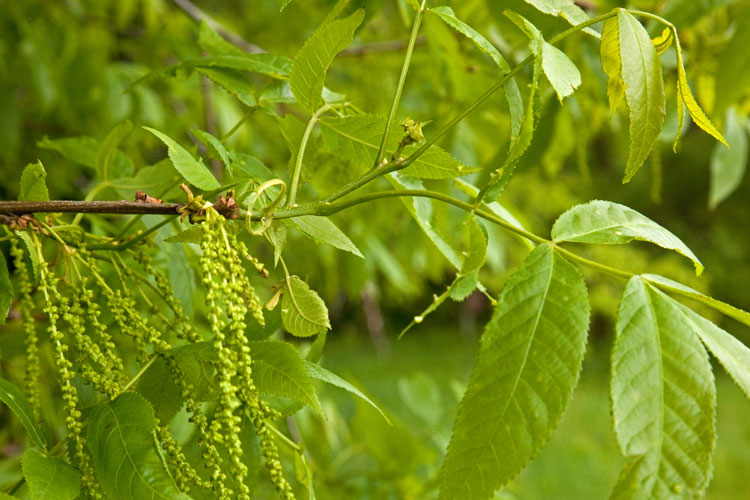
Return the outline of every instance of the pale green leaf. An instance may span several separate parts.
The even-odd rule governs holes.
[[[379,412],[386,421],[390,423],[390,421],[386,415],[374,402],[358,389],[346,380],[316,364],[306,360],[305,365],[308,375],[313,378],[345,390],[365,401]]]
[[[552,229],[552,237],[555,242],[563,241],[598,244],[624,244],[634,240],[647,241],[666,249],[672,250],[692,260],[696,270],[696,274],[700,275],[703,269],[703,265],[691,250],[675,235],[645,216],[623,205],[607,201],[595,200],[587,203],[578,205],[563,213],[556,221]]]
[[[95,161],[95,168],[98,176],[102,181],[108,181],[113,176],[113,169],[117,155],[119,145],[132,130],[132,124],[128,119],[126,121],[113,128],[108,134],[102,142],[98,150]],[[118,172],[117,178],[124,174],[127,175],[131,172]]]
[[[0,251],[0,325],[3,325],[5,322],[12,303],[14,294],[12,284],[10,280],[8,266],[4,254]]]
[[[295,347],[287,342],[274,341],[249,342],[251,356],[253,361],[253,379],[259,391],[263,393],[284,396],[301,402],[322,415],[322,409],[319,399],[306,368],[306,364]]]
[[[327,329],[331,328],[326,305],[314,290],[310,289],[308,285],[297,276],[290,276],[287,283],[282,300],[281,309],[282,321],[286,330],[293,335],[300,337],[308,337]]]
[[[242,73],[236,70],[221,68],[199,68],[195,70],[204,75],[217,84],[225,91],[236,98],[248,107],[252,107],[256,105],[256,101],[254,95],[254,85]]]
[[[49,195],[45,180],[47,175],[42,163],[38,161],[37,163],[29,164],[26,166],[22,174],[20,184],[20,190],[18,198],[19,201],[44,201],[49,200]]]
[[[619,26],[617,18],[610,18],[604,24],[600,45],[600,58],[603,69],[608,78],[607,85],[607,94],[609,99],[610,115],[614,114],[615,111],[625,95],[625,84],[622,78],[620,53]]]
[[[748,398],[750,398],[750,349],[736,338],[682,304],[675,303],[684,316],[684,319],[698,335],[709,350],[718,360]]]
[[[590,19],[584,10],[575,4],[574,0],[523,0],[527,3],[533,6],[542,12],[550,15],[562,17],[570,24],[574,26],[582,23]],[[596,37],[600,36],[593,30],[586,28],[584,31]]]
[[[207,167],[200,161],[195,159],[190,153],[174,140],[161,132],[149,127],[142,127],[153,134],[167,145],[169,157],[176,170],[180,173],[187,182],[205,191],[214,190],[220,187],[219,183]]]
[[[340,157],[368,168],[374,163],[385,127],[385,119],[375,115],[360,115],[338,118],[325,118],[320,120],[323,127],[323,140],[327,150]],[[436,146],[432,146],[413,163],[401,171],[405,175],[421,178],[438,179],[452,178],[469,174],[478,170],[463,165],[445,151]],[[402,135],[401,129],[392,129],[386,144],[386,156],[390,157]],[[404,156],[408,157],[416,148],[411,146],[404,149]]]
[[[320,216],[311,216],[302,216],[293,218],[292,221],[299,230],[318,243],[328,244],[341,250],[349,252],[361,258],[365,258],[356,246],[329,218]]]
[[[296,55],[292,63],[290,78],[291,89],[300,104],[311,112],[315,111],[319,106],[325,78],[327,70],[337,53],[344,49],[352,42],[354,33],[364,18],[364,11],[360,9],[346,18],[332,20],[321,25],[305,43]]]
[[[476,270],[468,273],[458,275],[449,288],[449,297],[455,301],[463,301],[476,290],[479,283],[478,271]]]
[[[203,228],[199,225],[194,225],[189,228],[178,233],[165,239],[164,242],[175,243],[187,243],[200,244],[203,238],[204,234]]]
[[[659,288],[678,293],[679,295],[686,296],[718,311],[746,325],[750,326],[750,313],[701,293],[696,290],[685,285],[659,275],[651,274],[643,274],[642,278],[658,286]]]
[[[700,498],[710,479],[715,438],[715,415],[716,399],[714,381],[708,356],[700,340],[683,315],[678,303],[658,291],[636,276],[630,280],[624,292],[618,313],[616,338],[612,354],[611,396],[614,425],[619,446],[627,460],[611,498],[616,500],[649,499]]]
[[[505,285],[490,322],[486,327],[466,392],[460,404],[442,474],[441,500],[484,500],[491,497],[493,492],[513,478],[539,452],[562,415],[577,383],[585,349],[589,315],[587,291],[582,277],[578,270],[546,244],[537,247],[513,274]]]
[[[221,160],[230,175],[232,174],[231,165],[228,152],[220,140],[208,132],[194,128],[191,132],[206,146],[208,156]]]
[[[485,263],[488,243],[488,234],[486,228],[476,217],[472,216],[467,221],[469,231],[468,248],[461,269],[461,274],[467,274],[478,270]]]
[[[153,500],[157,499],[170,500],[189,500],[188,496],[180,492],[158,454],[153,433],[157,423],[152,406],[142,397],[134,392],[126,392],[107,404],[95,407],[90,415],[88,429],[88,442],[99,483],[107,496],[113,500],[130,500],[134,499]]]
[[[705,131],[723,144],[724,146],[729,147],[726,140],[714,125],[697,102],[692,93],[687,81],[687,77],[682,56],[682,52],[679,39],[675,37],[676,41],[677,67],[678,71],[677,88],[677,100],[678,122],[677,133],[674,142],[675,149],[681,135],[684,116],[683,104],[686,107],[691,117],[696,124]]]
[[[629,110],[630,122],[629,132],[630,138],[629,154],[623,182],[628,182],[640,168],[650,153],[662,129],[665,115],[665,98],[661,68],[659,58],[648,34],[638,20],[626,11],[620,9],[617,16],[621,66],[621,76],[625,85],[625,96]]]
[[[22,468],[24,477],[29,487],[31,500],[73,500],[79,494],[81,478],[79,471],[59,457],[48,457],[38,451],[31,449],[24,453],[22,460]]]
[[[739,187],[747,167],[749,146],[747,132],[743,126],[740,118],[734,108],[727,108],[724,130],[730,149],[719,144],[714,147],[710,160],[711,179],[708,204],[709,209],[713,209],[730,195]]]
[[[0,399],[16,416],[20,421],[34,444],[42,449],[46,449],[48,442],[47,434],[41,429],[37,423],[37,419],[27,399],[21,390],[9,381],[0,377]]]

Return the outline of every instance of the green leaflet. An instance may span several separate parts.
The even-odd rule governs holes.
[[[533,6],[543,13],[564,18],[570,24],[574,26],[582,23],[588,20],[589,18],[585,11],[575,4],[574,0],[523,0],[527,3]],[[582,30],[598,38],[600,34],[589,28]]]
[[[287,342],[277,341],[259,341],[249,343],[251,355],[253,362],[253,379],[259,391],[266,394],[273,394],[288,397],[305,404],[320,414],[323,412],[317,393],[308,374],[305,363],[296,348]]]
[[[45,138],[37,142],[37,147],[56,151],[69,160],[75,163],[95,169],[96,165],[97,154],[100,149],[100,142],[95,138],[88,136],[73,137],[54,139]],[[131,175],[133,170],[133,164],[131,159],[121,151],[116,150],[113,162],[115,168],[118,172],[122,172],[126,175]]]
[[[644,274],[640,276],[647,281],[655,284],[660,288],[679,293],[680,295],[687,296],[732,318],[746,325],[750,326],[750,313],[726,303],[705,295],[685,285],[659,275],[651,274]]]
[[[586,287],[581,274],[547,244],[537,247],[513,274],[505,285],[490,322],[486,327],[466,392],[460,404],[442,474],[440,500],[483,500],[491,497],[492,493],[515,476],[541,449],[559,420],[571,396],[578,379],[585,348],[589,316],[589,308]]]
[[[227,170],[228,175],[232,175],[231,162],[230,164],[229,154],[227,150],[218,138],[208,132],[197,129],[192,129],[191,131],[206,147],[208,156],[217,159],[221,160]]]
[[[132,130],[132,124],[128,119],[112,129],[101,144],[98,150],[95,160],[95,168],[98,176],[101,180],[106,181],[110,180],[112,167],[115,166],[115,160],[118,146]],[[127,175],[131,173],[129,170],[121,173]]]
[[[317,364],[312,362],[306,361],[305,366],[308,376],[348,391],[366,402],[378,411],[389,424],[390,421],[384,412],[370,399],[363,393],[349,382],[330,371],[325,369]]]
[[[219,188],[220,184],[206,166],[199,159],[198,161],[185,149],[179,144],[165,134],[149,127],[142,127],[153,134],[167,145],[169,158],[176,169],[187,182],[205,191],[214,190]]]
[[[29,403],[22,391],[8,380],[0,378],[0,399],[16,416],[20,421],[34,444],[38,447],[43,450],[47,449],[48,439],[47,435],[37,424],[37,419]]]
[[[349,252],[359,257],[364,259],[363,255],[353,242],[327,217],[309,215],[293,218],[292,222],[298,229],[317,243],[325,243],[341,250]]]
[[[660,61],[649,35],[637,19],[625,11],[619,10],[617,17],[620,51],[621,77],[625,85],[625,96],[629,110],[630,120],[629,132],[630,136],[629,154],[623,182],[628,182],[639,169],[650,153],[664,123],[665,111],[665,98]]]
[[[81,477],[79,471],[59,457],[48,457],[33,449],[29,449],[24,454],[22,460],[22,468],[24,477],[29,486],[31,500],[73,500],[79,494]]]
[[[681,311],[680,305],[636,276],[629,281],[620,304],[617,323],[617,333],[612,355],[611,399],[615,430],[619,446],[627,461],[611,497],[616,500],[694,498],[700,498],[710,479],[715,438],[715,415],[716,399],[714,381],[707,353],[696,333]]]
[[[113,500],[125,500],[140,499],[189,500],[188,496],[180,492],[170,476],[158,454],[153,433],[157,422],[151,405],[141,396],[133,392],[127,392],[117,397],[114,401],[94,408],[90,415],[88,429],[88,442],[93,462],[99,481],[107,496]]]
[[[479,50],[491,57],[503,74],[510,72],[510,68],[508,64],[496,47],[483,36],[471,27],[457,18],[454,12],[450,7],[440,6],[427,10],[436,15],[443,21],[451,27],[471,40]],[[504,86],[506,99],[508,104],[511,117],[512,141],[517,137],[521,126],[523,115],[523,103],[518,85],[513,77]]]
[[[380,141],[385,129],[385,119],[376,115],[360,115],[338,118],[323,118],[319,121],[323,126],[323,140],[327,150],[342,158],[369,168],[374,163],[378,150]],[[477,170],[463,165],[454,158],[447,152],[436,146],[431,146],[428,150],[409,166],[401,171],[405,175],[421,178],[436,179],[445,179],[466,175]],[[401,131],[392,129],[386,144],[386,156],[390,157],[402,135]],[[410,146],[404,149],[404,156],[409,156],[417,147]]]
[[[331,328],[326,305],[314,290],[310,289],[308,285],[297,276],[290,276],[287,281],[287,286],[284,291],[281,307],[282,322],[286,330],[293,335],[300,337],[308,337],[327,329]]]
[[[673,147],[675,149],[681,135],[684,117],[684,112],[683,105],[685,106],[696,124],[705,131],[726,146],[730,147],[722,135],[715,127],[711,121],[694,98],[687,81],[687,76],[684,67],[680,42],[675,29],[675,36],[677,60],[678,77],[677,82],[677,101],[678,125]]]
[[[221,68],[199,68],[195,70],[204,75],[220,86],[221,88],[247,106],[252,107],[256,105],[256,101],[254,95],[254,85],[242,73],[236,70]]]
[[[19,201],[45,201],[50,199],[45,180],[47,174],[42,164],[39,160],[37,163],[29,164],[26,166],[22,174],[20,184],[20,190],[18,198]]]
[[[291,90],[299,103],[311,112],[315,111],[320,104],[326,72],[336,54],[348,46],[353,39],[354,32],[359,26],[364,18],[364,11],[360,9],[348,17],[326,22],[319,27],[304,44],[293,60],[290,75]]]
[[[8,267],[3,253],[0,251],[0,325],[5,323],[14,295],[13,288],[10,280]]]
[[[750,349],[736,338],[682,304],[675,303],[683,315],[683,319],[690,325],[692,330],[698,335],[709,350],[720,362],[725,369],[748,398],[750,398]]]
[[[245,56],[246,52],[227,41],[221,36],[205,21],[201,21],[199,28],[198,39],[198,44],[201,49],[212,55],[228,55]]]
[[[711,177],[708,206],[712,211],[720,203],[735,191],[740,184],[745,173],[747,165],[749,148],[747,131],[740,122],[744,119],[739,116],[734,108],[727,108],[724,129],[731,150],[717,143],[713,150],[710,163]]]
[[[623,205],[607,201],[596,200],[573,207],[561,215],[554,224],[551,232],[552,238],[555,242],[567,241],[574,242],[600,244],[623,244],[634,240],[647,241],[666,249],[672,250],[692,260],[698,276],[703,272],[703,265],[691,250],[675,235],[645,216]]]
[[[560,102],[566,97],[572,94],[581,83],[581,75],[574,63],[568,58],[566,54],[544,40],[540,31],[530,22],[515,12],[506,10],[504,14],[521,29],[525,32],[530,39],[530,48],[537,58],[541,56],[543,71],[556,93]]]
[[[622,79],[620,55],[619,27],[617,18],[611,18],[605,21],[601,37],[600,48],[600,58],[603,69],[608,78],[607,83],[607,94],[609,99],[610,115],[613,115],[619,104],[622,100],[625,94],[625,85]]]
[[[15,231],[16,236],[17,236],[23,241],[28,253],[29,258],[33,274],[34,283],[38,283],[40,277],[39,272],[39,265],[40,267],[39,257],[32,239],[28,232],[29,231]]]

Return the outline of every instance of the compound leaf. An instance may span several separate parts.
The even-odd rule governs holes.
[[[167,145],[169,158],[177,171],[183,176],[186,181],[202,190],[208,191],[217,189],[221,186],[208,168],[201,161],[197,161],[190,153],[179,144],[165,134],[159,131],[149,127],[142,127],[154,135]]]
[[[30,449],[24,453],[22,460],[22,468],[24,477],[29,487],[31,500],[73,500],[79,494],[81,477],[79,471],[59,457],[48,457],[36,450]]]
[[[249,343],[253,364],[253,379],[259,391],[263,393],[284,396],[296,400],[309,406],[317,412],[322,414],[322,408],[317,394],[310,378],[304,361],[295,347],[286,342],[276,341],[257,341]]]
[[[630,123],[629,131],[630,137],[629,154],[623,182],[628,182],[640,168],[650,153],[664,123],[665,111],[665,97],[659,57],[647,32],[637,19],[621,9],[617,14],[621,68],[621,77],[625,85],[625,97],[629,109]]]
[[[680,305],[636,276],[629,281],[620,303],[612,359],[611,395],[614,425],[619,446],[627,460],[611,498],[616,499],[647,499],[700,498],[711,476],[712,456],[715,443],[715,413],[716,399],[714,381],[708,356],[698,336],[682,312]]]
[[[47,436],[37,424],[37,419],[30,404],[21,390],[8,380],[0,378],[0,399],[16,416],[20,421],[34,444],[43,450],[46,449],[48,441]]]
[[[355,31],[361,23],[364,17],[364,11],[360,9],[345,18],[332,20],[321,25],[305,43],[294,58],[291,69],[290,78],[291,89],[298,102],[313,113],[320,104],[326,72],[336,54],[345,48],[351,43]]]
[[[623,244],[635,240],[651,242],[663,248],[672,250],[692,260],[696,270],[696,274],[700,275],[703,269],[703,265],[691,250],[676,236],[650,219],[623,205],[607,201],[595,200],[587,203],[575,206],[561,215],[554,224],[552,230],[552,237],[555,242],[563,241],[600,244]]]
[[[546,244],[536,247],[506,283],[490,322],[486,327],[466,392],[460,404],[443,470],[440,500],[483,500],[492,496],[492,492],[514,477],[538,452],[558,422],[571,396],[578,379],[584,354],[589,318],[589,308],[586,286],[578,270]]]
[[[112,402],[94,408],[90,416],[88,428],[88,440],[94,465],[100,484],[107,495],[114,500],[130,500],[135,498],[149,500],[161,499],[168,500],[190,500],[187,496],[179,490],[158,455],[153,433],[157,423],[152,406],[141,396],[133,392],[128,392],[119,396]]]
[[[290,276],[287,281],[287,285],[282,300],[282,322],[287,331],[293,335],[300,337],[308,337],[316,334],[331,327],[326,305],[314,290],[310,289],[308,285],[297,276]]]

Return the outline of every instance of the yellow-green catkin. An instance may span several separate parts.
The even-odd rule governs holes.
[[[61,318],[71,314],[71,310],[68,299],[62,295],[59,289],[59,279],[55,277],[47,270],[46,265],[41,265],[40,270],[41,277],[40,288],[45,300],[44,311],[49,317],[49,332],[54,351],[55,361],[66,415],[65,422],[68,433],[68,438],[73,445],[74,455],[81,474],[81,482],[83,491],[92,499],[101,499],[102,495],[98,484],[95,478],[83,431],[82,415],[78,407],[78,393],[71,381],[74,376],[73,366],[66,356],[68,348],[64,341],[64,335],[58,328],[58,322]]]
[[[11,252],[18,277],[19,309],[21,314],[22,324],[25,339],[26,353],[25,374],[24,378],[27,398],[37,418],[40,418],[40,388],[39,383],[40,369],[39,340],[36,328],[36,323],[33,317],[34,302],[31,296],[33,288],[28,268],[25,261],[25,252],[18,246],[18,242],[15,238],[11,240]]]

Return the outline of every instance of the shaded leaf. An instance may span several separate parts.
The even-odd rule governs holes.
[[[95,163],[95,168],[99,178],[107,182],[110,178],[112,173],[112,167],[116,165],[115,160],[118,152],[117,148],[119,145],[132,130],[132,123],[129,121],[125,121],[112,129],[102,142],[97,152]],[[123,175],[127,175],[131,173],[132,169],[119,173]]]
[[[317,243],[325,243],[341,250],[349,252],[363,259],[364,257],[361,252],[348,237],[327,217],[309,215],[292,218],[292,221],[299,230],[311,238]]]
[[[20,184],[20,190],[18,198],[19,201],[45,201],[50,199],[45,180],[47,174],[41,162],[26,165],[22,174]]]
[[[483,500],[515,476],[538,452],[558,422],[577,384],[585,347],[589,315],[587,291],[582,277],[576,268],[566,261],[548,245],[539,245],[524,261],[506,283],[490,322],[486,327],[466,392],[460,404],[443,470],[440,499]]]
[[[20,421],[34,444],[43,450],[46,449],[48,442],[47,434],[42,430],[38,424],[32,408],[22,391],[8,380],[0,378],[0,399],[16,416]]]
[[[205,191],[214,190],[220,187],[219,183],[207,167],[199,159],[198,161],[185,149],[175,141],[163,133],[149,127],[142,127],[153,134],[167,145],[169,157],[176,170],[180,173],[187,182]]]
[[[158,455],[153,433],[157,422],[151,405],[141,396],[133,392],[127,392],[119,396],[112,402],[94,408],[90,415],[88,429],[88,440],[93,462],[100,484],[107,495],[114,500],[125,500],[140,499],[189,500],[188,496],[179,491]]]
[[[13,299],[14,294],[12,284],[10,280],[9,271],[4,254],[0,251],[0,325],[4,324],[8,315]]]
[[[259,391],[266,394],[273,394],[287,397],[300,402],[310,407],[317,412],[322,414],[322,408],[314,387],[306,369],[306,364],[295,347],[287,342],[275,341],[249,342],[251,356],[253,361],[253,379]]]
[[[696,274],[700,275],[703,269],[703,265],[691,250],[676,236],[650,219],[623,205],[607,201],[596,200],[574,207],[562,214],[555,223],[552,229],[552,237],[555,242],[565,241],[598,244],[623,244],[634,240],[647,241],[666,249],[672,250],[692,260],[696,270]]]
[[[314,290],[310,289],[308,285],[297,276],[289,276],[282,300],[281,316],[284,327],[290,333],[299,337],[308,337],[327,329],[331,328],[326,305]]]
[[[293,60],[290,75],[291,90],[300,104],[311,112],[315,111],[320,104],[325,77],[328,68],[336,54],[345,48],[352,42],[354,33],[364,18],[364,12],[361,8],[348,17],[327,22],[321,25],[304,44]]]
[[[636,276],[629,281],[622,298],[618,314],[616,338],[612,354],[611,398],[615,429],[619,446],[627,460],[611,498],[616,499],[672,499],[676,497],[700,498],[710,479],[715,438],[715,387],[707,352],[681,312],[678,304]]]
[[[31,500],[72,500],[77,497],[80,490],[81,475],[78,470],[59,457],[48,457],[35,450],[31,449],[25,452],[22,459],[22,468],[24,477],[29,487]]]
[[[54,150],[70,161],[95,169],[97,154],[100,149],[100,142],[95,138],[88,136],[73,137],[54,139],[45,138],[37,142],[38,147],[46,149]],[[117,171],[127,175],[132,173],[133,165],[132,160],[126,155],[122,151],[116,150],[114,158],[114,166]]]
[[[708,206],[713,209],[736,190],[742,181],[747,167],[749,146],[747,132],[741,123],[741,119],[733,108],[727,108],[724,130],[731,149],[717,143],[713,150],[710,163],[711,179]]]

